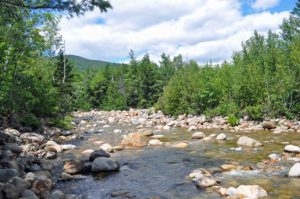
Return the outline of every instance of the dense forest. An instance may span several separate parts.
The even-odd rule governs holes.
[[[136,57],[133,50],[129,52],[129,63],[118,66],[109,65],[99,68],[90,68],[86,70],[77,70],[65,54],[62,39],[59,33],[58,24],[60,17],[56,14],[61,12],[70,16],[82,14],[97,7],[104,12],[111,8],[109,1],[85,1],[81,4],[71,3],[60,4],[61,1],[38,1],[32,4],[20,3],[24,1],[0,1],[0,94],[0,122],[12,125],[23,125],[38,129],[43,124],[62,126],[66,126],[69,113],[76,110],[87,110],[95,108],[105,110],[122,110],[132,108],[145,108],[154,107],[169,115],[190,114],[205,114],[211,117],[221,115],[236,118],[246,116],[253,120],[260,120],[266,117],[279,117],[296,118],[300,116],[300,0],[289,17],[282,22],[279,33],[270,31],[265,35],[255,31],[252,37],[242,43],[242,51],[233,53],[231,61],[216,65],[209,63],[201,65],[194,61],[184,61],[181,55],[171,57],[162,53],[159,63],[153,62],[147,53],[140,61]]]

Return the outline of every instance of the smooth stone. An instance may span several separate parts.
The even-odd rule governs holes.
[[[236,169],[236,165],[230,164],[224,164],[220,166],[221,169],[225,171],[229,171],[234,170]]]
[[[18,154],[22,153],[22,148],[18,145],[14,143],[6,143],[5,146],[6,149],[12,151],[14,153]]]
[[[47,147],[55,149],[57,153],[61,153],[63,151],[62,146],[53,141],[47,141],[46,145]]]
[[[7,184],[4,184],[2,191],[3,194],[5,199],[18,199],[19,197],[19,195],[17,189],[14,185],[6,183]]]
[[[243,195],[245,196],[249,199],[255,199],[263,197],[267,197],[268,194],[267,193],[264,189],[257,185],[240,185],[236,190],[236,194],[234,195]]]
[[[16,187],[17,194],[20,195],[24,190],[28,189],[31,185],[30,183],[23,179],[19,177],[15,177],[11,179],[10,182],[10,183]]]
[[[193,132],[192,139],[201,139],[205,137],[206,136],[205,133],[201,132],[195,132],[194,134]]]
[[[192,131],[197,129],[197,127],[195,126],[190,126],[188,129],[188,131]]]
[[[36,194],[32,191],[27,189],[28,190],[24,190],[21,194],[22,199],[39,199]]]
[[[220,133],[216,138],[216,140],[226,140],[227,137],[225,133]]]
[[[90,154],[89,159],[91,162],[95,160],[96,158],[100,157],[104,157],[109,158],[110,156],[111,155],[102,149],[97,149],[99,150],[94,151]]]
[[[53,184],[52,180],[50,178],[43,175],[39,176],[36,176],[36,178],[32,184],[32,190],[36,193],[40,194],[42,193],[51,191]]]
[[[183,142],[179,143],[172,145],[172,147],[177,148],[185,148],[189,145],[186,143]]]
[[[9,128],[8,128],[4,130],[4,133],[12,136],[16,136],[19,137],[21,135],[19,131],[15,129]]]
[[[63,144],[62,146],[61,144],[62,150],[72,150],[76,148],[76,146],[71,144]]]
[[[217,181],[211,177],[203,177],[205,178],[201,178],[196,184],[198,188],[205,188],[213,186],[217,184]]]
[[[21,134],[20,138],[25,141],[30,142],[39,143],[37,144],[42,144],[45,139],[46,138],[42,135],[35,133],[23,133],[25,134]]]
[[[72,174],[79,173],[83,168],[84,163],[83,160],[79,159],[72,159],[74,160],[69,160],[65,162],[64,167],[63,167],[65,172],[69,174]]]
[[[270,129],[275,129],[276,127],[276,126],[273,122],[269,121],[265,121],[264,123],[263,121],[262,127],[265,129],[272,130]]]
[[[246,136],[242,136],[238,139],[237,144],[240,145],[250,147],[257,147],[262,146],[262,144],[256,140]]]
[[[142,135],[143,134],[135,133],[131,133],[129,134],[123,138],[122,142],[120,143],[124,146],[135,147],[143,147],[147,146],[148,142],[148,138],[147,137]]]
[[[279,154],[274,153],[272,154],[271,154],[268,156],[271,160],[276,161],[277,161],[281,159]]]
[[[159,139],[153,139],[149,141],[148,144],[150,146],[159,146],[163,145],[163,141],[162,143]]]
[[[286,147],[285,145],[284,151],[289,152],[296,153],[300,153],[300,147],[293,145],[287,145]]]
[[[114,171],[119,169],[119,163],[108,158],[103,157],[99,157],[95,159],[92,164],[91,171],[95,173],[100,172]]]
[[[12,178],[18,175],[17,170],[15,169],[0,169],[0,182],[4,183],[9,181]]]
[[[51,192],[50,195],[45,198],[47,199],[64,199],[64,193],[62,191],[58,190],[55,190]]]
[[[113,147],[109,144],[107,143],[105,143],[101,145],[100,148],[101,149],[107,152],[112,152],[113,151]]]
[[[297,163],[293,165],[289,171],[288,176],[291,177],[300,177],[300,163]]]

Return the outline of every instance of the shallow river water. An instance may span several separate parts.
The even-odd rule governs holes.
[[[94,176],[88,175],[86,179],[66,182],[57,183],[57,187],[67,193],[81,194],[87,198],[94,198],[105,199],[114,198],[118,199],[125,198],[131,198],[144,199],[148,198],[173,199],[184,199],[221,198],[219,195],[210,189],[202,190],[196,188],[195,184],[186,180],[186,176],[195,169],[200,168],[205,168],[209,170],[213,170],[224,163],[237,162],[242,165],[255,166],[257,162],[263,161],[268,159],[268,155],[272,153],[282,153],[285,145],[281,142],[288,142],[296,145],[300,145],[300,135],[294,133],[275,135],[270,132],[234,133],[230,132],[225,132],[229,139],[224,142],[210,141],[212,142],[205,142],[191,139],[192,133],[182,129],[173,129],[166,131],[161,131],[155,134],[164,134],[162,141],[173,143],[186,141],[189,145],[185,148],[174,148],[165,146],[157,147],[148,147],[137,149],[127,149],[112,154],[112,158],[120,162],[121,168],[119,172],[101,174]],[[269,172],[259,172],[259,170],[234,172],[215,174],[222,181],[219,185],[227,188],[231,186],[237,187],[242,184],[247,185],[259,185],[265,189],[268,193],[268,198],[290,198],[295,199],[300,198],[300,178],[287,178],[286,175],[293,162],[282,161],[274,165],[280,169]],[[85,133],[85,139],[72,143],[78,145],[77,149],[68,152],[67,156],[78,156],[84,149],[96,149],[100,147],[93,142],[99,140],[104,141],[114,145],[120,144],[122,134],[126,134],[137,131],[133,126],[114,126],[105,129],[103,133]],[[238,136],[244,134],[263,143],[263,147],[251,149],[243,148],[243,151],[235,151],[231,149],[238,146],[236,144]],[[217,134],[225,131],[219,130],[208,131],[202,130],[208,135],[213,133]],[[122,133],[118,134],[111,133],[115,128],[122,129]]]

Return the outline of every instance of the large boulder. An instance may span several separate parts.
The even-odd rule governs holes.
[[[198,131],[200,132],[197,132],[193,133],[192,138],[193,139],[201,139],[205,137],[206,136],[205,133]]]
[[[32,142],[40,144],[42,144],[45,139],[46,138],[42,135],[35,133],[23,133],[25,134],[21,134],[20,138],[24,141],[27,142],[32,143]]]
[[[91,171],[95,173],[99,172],[103,172],[114,171],[119,169],[119,163],[108,158],[103,157],[99,157],[95,159],[92,164]]]
[[[293,165],[289,171],[288,176],[291,177],[300,177],[300,163],[297,163]]]
[[[254,139],[250,138],[246,136],[242,136],[238,139],[237,144],[240,145],[250,147],[257,147],[262,146],[262,143],[261,143]]]
[[[110,156],[111,155],[102,149],[97,149],[99,150],[94,151],[90,154],[89,159],[91,162],[95,160],[96,158],[101,157],[109,158]]]
[[[19,193],[18,195],[17,189],[14,185],[7,183],[3,186],[2,194],[3,193],[5,199],[18,199],[19,197]]]
[[[122,145],[132,147],[143,147],[147,146],[148,142],[148,138],[145,136],[139,133],[131,133],[129,134],[123,138],[122,142],[121,143]]]
[[[285,145],[284,151],[292,153],[300,153],[300,147],[293,145],[287,145],[286,147]]]
[[[84,165],[84,161],[81,159],[71,159],[73,160],[69,160],[65,162],[64,167],[64,172],[68,173],[69,174],[74,174],[78,173],[82,170]]]

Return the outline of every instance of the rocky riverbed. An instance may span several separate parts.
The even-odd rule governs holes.
[[[238,126],[231,127],[226,118],[219,117],[208,120],[205,116],[192,116],[182,115],[177,118],[169,117],[150,109],[146,110],[114,111],[108,112],[101,111],[81,112],[74,113],[74,129],[70,131],[65,131],[53,128],[45,128],[42,134],[30,132],[20,132],[14,129],[5,129],[0,134],[0,198],[104,198],[135,198],[142,199],[185,198],[189,199],[212,198],[300,198],[300,122],[283,119],[270,120],[259,123],[243,119]]]

